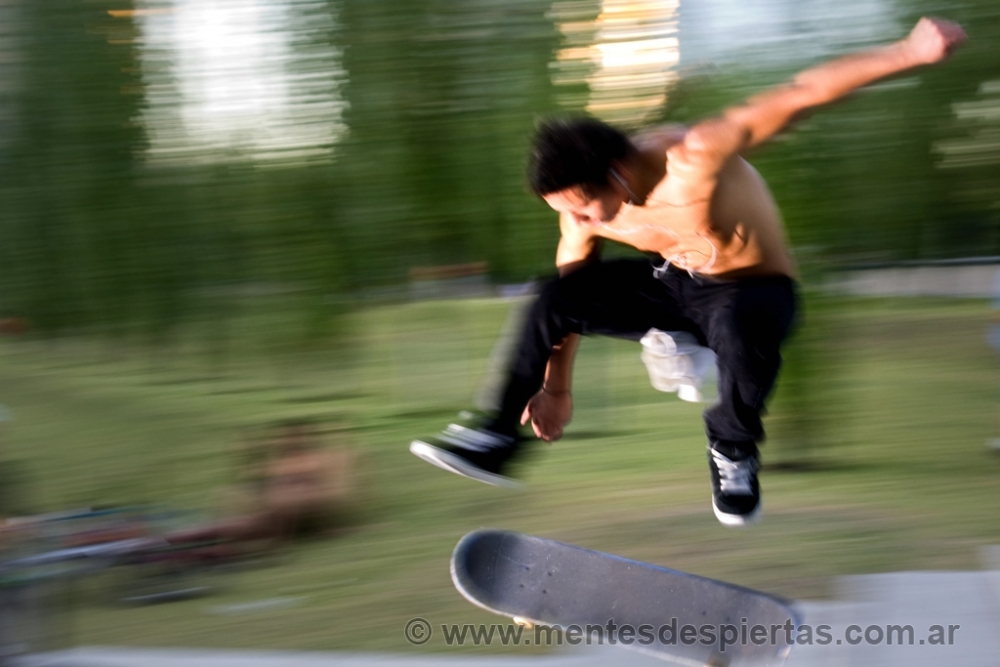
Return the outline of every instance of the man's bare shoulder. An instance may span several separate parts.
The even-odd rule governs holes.
[[[660,150],[665,151],[684,140],[689,128],[680,124],[664,124],[646,128],[637,132],[630,137],[634,145],[641,151],[654,150]]]

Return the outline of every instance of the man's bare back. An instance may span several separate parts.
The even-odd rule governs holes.
[[[669,150],[683,140],[683,130],[675,125],[646,132],[634,138],[640,156],[639,163],[651,165],[653,174],[664,172],[663,176],[641,203],[625,204],[611,221],[593,226],[591,231],[598,236],[630,245],[644,251],[655,252],[679,268],[703,275],[726,278],[766,275],[786,275],[794,277],[795,269],[789,254],[780,213],[764,180],[750,164],[738,156],[732,158],[713,180],[707,183],[675,186],[687,177],[684,173],[671,174]],[[686,198],[700,185],[702,190],[691,199]]]

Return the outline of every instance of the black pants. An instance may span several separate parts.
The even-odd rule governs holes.
[[[774,385],[781,361],[780,346],[792,328],[797,302],[794,280],[787,277],[764,277],[727,281],[692,276],[673,267],[655,271],[647,259],[629,259],[594,263],[546,283],[527,313],[516,350],[510,363],[498,411],[497,430],[513,432],[528,400],[540,389],[551,352],[569,333],[606,335],[638,341],[651,327],[665,331],[688,331],[717,354],[719,401],[703,413],[710,442],[738,450],[751,449],[764,438],[761,420],[765,400]]]

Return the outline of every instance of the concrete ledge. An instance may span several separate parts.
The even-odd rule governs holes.
[[[942,264],[936,265],[882,267],[850,270],[834,274],[827,284],[833,292],[859,296],[931,296],[977,298],[992,298],[996,296],[999,264],[979,264],[965,265]]]

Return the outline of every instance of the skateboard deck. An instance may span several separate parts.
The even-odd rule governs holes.
[[[734,667],[745,665],[774,666],[784,664],[801,619],[788,602],[750,589],[662,567],[515,532],[485,529],[471,532],[460,540],[452,555],[451,574],[457,589],[473,604],[527,625],[559,627],[568,645],[600,642],[622,646],[681,664],[693,666]]]

